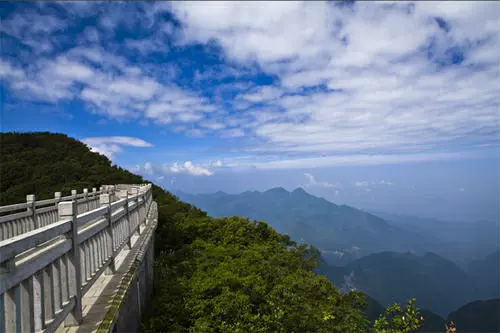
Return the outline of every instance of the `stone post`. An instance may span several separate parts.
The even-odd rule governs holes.
[[[141,229],[140,212],[140,208],[139,195],[138,197],[139,192],[137,187],[131,187],[130,190],[132,196],[135,196],[136,206],[134,211],[132,215],[131,213],[131,218],[134,218],[136,222],[135,224],[137,225],[137,232],[139,236],[141,233]]]
[[[105,272],[106,275],[113,275],[116,271],[115,262],[115,258],[114,233],[111,216],[111,210],[110,206],[111,202],[109,193],[105,193],[100,195],[100,206],[103,207],[103,206],[107,207],[107,212],[105,213],[105,217],[107,221],[107,230],[108,238],[110,241],[109,251],[111,259],[110,258],[110,263]]]
[[[84,205],[85,209],[85,212],[88,212],[89,210],[88,193],[88,189],[86,188],[84,188],[83,191],[85,206]]]
[[[128,239],[127,244],[129,249],[133,248],[132,247],[132,229],[129,208],[128,191],[126,190],[121,190],[119,193],[120,199],[126,199],[125,203],[124,208],[126,212],[127,225],[128,229],[128,236],[127,234]]]
[[[61,200],[61,196],[62,196],[61,192],[55,192],[54,195],[55,203],[56,207]]]
[[[36,198],[34,194],[31,194],[26,196],[26,201],[28,206],[27,209],[31,214],[31,218],[33,222],[32,224],[34,229],[40,228],[40,224],[38,220],[36,215],[36,211],[35,200]],[[26,232],[30,230],[29,226],[22,226],[22,233]]]
[[[65,326],[75,326],[79,325],[82,319],[82,295],[81,291],[82,281],[81,269],[80,248],[78,241],[77,207],[76,201],[59,202],[58,206],[59,220],[67,219],[71,219],[72,228],[70,235],[72,242],[72,248],[69,254],[69,276],[67,280],[71,296],[75,294],[75,307],[68,315],[65,320]],[[72,193],[74,197],[73,192],[77,192],[73,190]]]

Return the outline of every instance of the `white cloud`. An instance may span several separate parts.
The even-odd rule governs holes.
[[[367,181],[356,181],[355,184],[356,187],[365,187],[369,186],[369,182]]]
[[[222,167],[223,165],[221,161],[217,161],[213,163],[195,163],[191,161],[167,163],[161,164],[146,161],[143,166],[137,165],[129,169],[133,172],[147,176],[154,177],[163,177],[174,174],[186,174],[196,176],[209,176],[213,175],[215,169]],[[175,177],[171,177],[171,185],[175,181]]]
[[[211,164],[215,167],[222,167],[223,165],[222,161],[221,160],[217,160],[217,161]]]
[[[196,176],[210,176],[214,173],[213,172],[207,168],[200,165],[194,164],[191,161],[187,161],[182,164],[178,164],[177,162],[173,163],[172,165],[168,167],[170,172],[177,173],[185,173],[190,174]]]
[[[92,151],[97,152],[106,156],[111,159],[113,158],[115,154],[123,151],[123,146],[142,147],[152,147],[152,144],[143,140],[139,138],[132,137],[118,136],[112,136],[108,137],[88,137],[81,140],[90,147]],[[135,168],[139,168],[138,164]]]
[[[144,168],[144,173],[149,174],[147,175],[152,175],[153,173],[153,168],[151,162],[149,162],[149,161],[145,163]]]
[[[413,154],[371,155],[343,155],[319,157],[309,157],[290,159],[269,158],[269,159],[260,161],[255,159],[247,161],[236,161],[231,165],[238,166],[249,166],[261,169],[296,169],[322,167],[327,167],[343,165],[373,165],[411,163],[416,163],[440,160],[456,160],[474,158],[480,155],[470,153],[417,153]]]
[[[335,184],[324,181],[316,181],[315,177],[312,174],[308,173],[304,173],[304,176],[306,176],[308,180],[308,184],[305,185],[308,186],[312,186],[328,188],[342,188],[340,184]]]
[[[269,144],[260,144],[257,149],[262,152],[277,151],[284,152],[330,154],[358,151],[391,153],[404,152],[420,152],[451,145],[497,138],[500,119],[498,112],[500,89],[496,83],[500,70],[497,62],[491,62],[500,56],[500,25],[497,18],[500,14],[500,6],[494,3],[404,3],[397,2],[390,6],[386,3],[369,3],[357,2],[348,8],[321,2],[308,3],[302,2],[276,3],[246,2],[216,3],[176,2],[172,4],[175,15],[184,23],[184,43],[217,41],[231,59],[243,64],[255,61],[266,71],[280,78],[281,86],[261,87],[240,95],[237,99],[275,104],[285,108],[284,116],[289,118],[277,124],[257,121],[251,123],[255,135]],[[464,62],[475,67],[456,66],[440,67],[440,63],[449,63],[454,50],[463,49]],[[322,83],[336,91],[326,92],[321,90],[292,96],[285,94]],[[443,17],[451,27],[449,33],[439,27],[436,17]],[[273,100],[284,94],[278,101]]]
[[[389,186],[393,184],[393,183],[389,181],[382,180],[377,184],[384,185],[389,185]]]

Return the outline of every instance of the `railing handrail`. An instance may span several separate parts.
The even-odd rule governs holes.
[[[98,189],[93,187],[91,192],[84,188],[82,194],[73,189],[70,196],[61,196],[61,192],[55,192],[53,199],[36,200],[35,195],[27,195],[25,203],[14,204],[0,207],[0,241],[11,238],[46,225],[57,222],[58,217],[57,215],[58,203],[68,201],[76,201],[78,213],[85,212],[97,208],[100,194],[111,194],[113,202],[115,198],[116,185],[104,185]],[[145,185],[139,185],[144,187]]]
[[[46,199],[34,201],[36,207],[48,205],[57,203],[61,201],[72,201],[75,197],[74,195],[67,195],[67,196],[56,198]],[[0,213],[4,213],[12,211],[15,211],[27,208],[30,205],[26,202],[21,203],[13,204],[2,206],[0,206]],[[102,187],[98,190],[95,188],[95,191],[87,192],[87,196],[95,197],[101,194],[105,193],[109,193],[110,189],[105,189]],[[79,198],[84,198],[86,189],[83,189],[82,193],[77,193],[76,198],[81,199]],[[54,193],[60,193],[59,191]]]
[[[141,232],[141,225],[147,223],[152,201],[152,184],[128,188],[117,194],[122,198],[112,203],[109,193],[101,193],[99,197],[100,207],[81,213],[77,212],[77,197],[72,195],[72,201],[62,201],[58,203],[58,221],[1,241],[0,242],[0,312],[4,311],[4,318],[0,318],[0,332],[6,332],[15,327],[25,331],[40,330],[53,331],[63,320],[78,321],[81,317],[82,297],[106,269],[115,270],[114,259],[124,246],[132,247],[132,236]],[[40,288],[48,288],[52,310],[42,310],[46,305],[47,300],[37,298],[33,295],[40,295]],[[16,295],[23,290],[28,290],[28,304]],[[44,279],[49,279],[49,288],[45,285],[48,281],[36,280],[45,275]],[[32,305],[34,298],[39,306],[35,309]],[[23,322],[26,310],[29,321]],[[52,317],[47,315],[47,311],[52,311]],[[31,325],[28,330],[22,325]],[[22,312],[18,311],[17,306],[21,306]],[[26,281],[30,281],[27,288]]]

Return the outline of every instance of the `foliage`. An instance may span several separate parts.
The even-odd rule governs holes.
[[[313,271],[318,257],[318,251],[306,245],[298,245],[269,227],[266,223],[246,220],[240,217],[213,219],[194,212],[170,216],[161,214],[157,239],[165,239],[157,252],[156,281],[166,281],[159,284],[153,304],[144,321],[143,330],[149,332],[166,331],[220,332],[366,332],[369,324],[361,310],[364,304],[363,295],[359,293],[340,295],[336,289],[325,277],[316,275]]]
[[[374,326],[375,332],[380,333],[403,333],[414,332],[418,330],[424,320],[419,311],[418,308],[414,308],[415,298],[408,300],[408,301],[404,314],[398,303],[396,303],[388,307],[385,312],[385,316],[382,315],[375,321]]]
[[[86,145],[63,134],[56,134],[45,132],[38,132],[34,133],[0,133],[0,205],[24,202],[27,194],[36,194],[37,199],[44,199],[53,198],[56,191],[61,191],[65,195],[69,195],[72,189],[77,189],[79,193],[84,188],[98,187],[105,184],[130,183],[143,183],[142,177],[133,174],[117,166],[111,165],[111,161],[104,156],[90,151]]]

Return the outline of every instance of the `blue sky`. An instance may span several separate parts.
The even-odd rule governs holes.
[[[0,76],[2,87],[1,131],[60,131],[85,142],[94,150],[107,155],[113,162],[170,189],[180,189],[190,192],[264,190],[278,185],[290,189],[302,186],[311,193],[361,208],[458,220],[499,219],[500,37],[500,4],[495,2],[329,2],[199,2],[144,3],[76,2],[0,3],[1,39]]]

